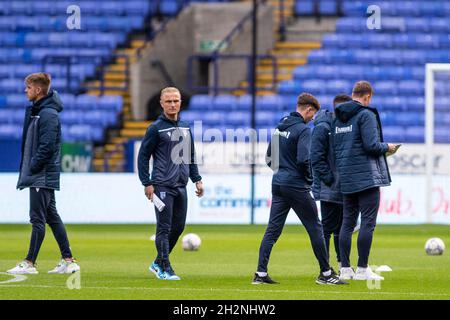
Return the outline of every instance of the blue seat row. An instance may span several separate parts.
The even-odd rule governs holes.
[[[67,15],[65,16],[51,17],[47,17],[44,19],[40,16],[3,16],[0,20],[0,31],[63,31],[67,32]],[[105,17],[83,17],[81,24],[81,30],[98,31],[117,31],[128,32],[133,29],[142,28],[144,21],[144,16]]]
[[[416,17],[443,17],[450,16],[450,3],[445,1],[402,1],[398,0],[390,1],[378,1],[366,0],[362,1],[344,0],[342,6],[342,11],[348,16],[362,16],[366,17],[369,6],[373,5],[377,5],[380,9],[383,16],[393,16]]]
[[[299,67],[296,68],[293,72],[294,79],[299,80],[309,79],[313,74],[315,78],[322,79],[339,79],[353,81],[357,79],[366,79],[371,81],[376,80],[396,80],[411,79],[423,81],[425,76],[425,67],[423,66],[406,67],[392,66],[379,66],[345,65],[318,65],[312,64]]]
[[[68,73],[67,66],[59,64],[49,64],[45,66],[45,69],[43,69],[41,64],[0,64],[0,78],[4,79],[7,78],[23,78],[30,74],[35,72],[44,71],[50,73],[54,78],[65,77]],[[82,80],[87,77],[92,77],[95,73],[95,64],[72,64],[70,71],[71,77],[74,77],[81,81]]]
[[[117,123],[117,114],[115,110],[88,110],[90,111],[82,110],[69,110],[62,112],[60,116],[62,124],[90,124],[95,125],[95,124],[103,126],[103,127]],[[0,123],[17,124],[23,124],[24,110],[16,109],[9,109],[0,109]]]
[[[307,80],[297,81],[293,80],[283,81],[279,83],[278,92],[282,94],[293,94],[304,91],[313,93],[314,94],[330,94],[349,93],[351,92],[354,81],[342,80],[330,80],[315,79],[311,80]],[[385,94],[390,95],[397,95],[402,96],[415,95],[415,96],[424,94],[424,85],[423,81],[409,80],[392,81],[386,80],[388,81],[380,81],[372,82],[376,92],[381,95]],[[443,85],[436,90],[442,90],[442,92],[450,92],[450,91],[447,87]]]
[[[220,95],[216,97],[208,95],[195,95],[191,98],[190,103],[189,110],[204,110],[227,111],[233,110],[246,111],[250,110],[252,101],[251,96],[247,95],[239,97],[232,95]],[[277,95],[273,95],[273,96],[257,97],[257,110],[277,111],[284,109],[284,103],[283,98]]]
[[[338,19],[336,23],[336,33],[346,33],[353,32],[358,34],[363,33],[397,33],[401,32],[426,33],[441,33],[450,32],[450,18],[439,18],[435,17],[431,18],[395,17],[383,17],[381,20],[381,30],[369,30],[367,27],[367,17],[346,17]]]
[[[62,1],[29,1],[2,1],[0,7],[0,14],[7,15],[65,15],[67,12],[72,13],[71,6],[75,5],[80,8],[80,12],[84,15],[146,15],[151,9],[153,13],[156,9],[156,1],[140,0],[121,1],[117,0],[96,2],[84,0],[75,2],[66,0]]]
[[[375,55],[372,50],[357,50],[321,49],[319,50],[312,50],[308,57],[308,62],[311,64],[333,64],[337,65],[342,64],[358,64],[365,65],[369,64],[378,65],[423,65],[428,62],[441,63],[445,63],[450,62],[450,50],[377,50]]]
[[[0,32],[0,46],[7,47],[30,47],[34,48],[45,47],[79,47],[83,48],[90,47],[106,47],[111,49],[116,47],[120,43],[125,42],[126,34],[118,32],[114,33],[108,32],[87,32],[73,31],[69,32],[65,32],[53,32],[49,33],[43,32],[31,32],[27,33],[17,32]]]
[[[182,112],[181,118],[192,123],[196,121],[202,121],[203,124],[207,126],[219,126],[242,127],[249,127],[251,122],[250,111],[231,111],[226,113],[218,111],[211,111],[207,112],[192,110]],[[256,113],[256,124],[260,127],[274,127],[285,113],[278,111],[261,111]]]
[[[12,79],[6,79],[0,80],[0,92],[5,93],[19,93],[24,91],[24,84],[23,79],[14,78]],[[67,78],[52,78],[52,87],[58,91],[64,92],[69,87],[74,90],[80,89],[80,81],[75,78],[71,79],[69,83]]]
[[[60,96],[65,110],[109,110],[119,112],[122,110],[123,102],[122,96],[113,96],[105,95],[100,97],[86,94],[76,95],[61,93]],[[12,94],[4,96],[0,96],[0,110],[4,108],[14,108],[23,110],[24,107],[30,104],[23,93],[19,94]]]
[[[328,34],[323,37],[323,48],[327,49],[332,48],[344,48],[348,49],[352,48],[379,49],[401,49],[405,48],[410,49],[446,49],[450,48],[450,37],[448,33],[444,34],[436,34],[420,33],[416,34],[412,33],[389,34],[383,33],[369,33],[365,34],[341,33],[334,34]]]
[[[12,48],[0,48],[0,63],[16,63],[20,64],[27,63],[42,63],[44,57],[51,55],[64,55],[73,57],[74,56],[84,56],[94,58],[108,57],[111,53],[111,50],[107,48],[94,48],[90,49],[76,48],[38,48],[34,49]]]

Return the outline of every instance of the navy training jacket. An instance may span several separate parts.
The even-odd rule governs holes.
[[[313,172],[313,194],[316,201],[324,201],[336,203],[342,203],[342,194],[340,190],[340,184],[339,177],[335,163],[332,141],[331,130],[334,114],[327,110],[320,110],[315,118],[311,141],[311,164]]]
[[[199,174],[197,165],[195,162],[195,153],[194,142],[190,128],[188,123],[180,120],[176,121],[172,121],[162,114],[147,130],[139,151],[138,160],[138,172],[141,183],[145,186],[153,185],[176,188],[177,187],[186,187],[189,176],[194,183],[203,179]],[[151,177],[149,171],[149,160],[153,156],[153,165]],[[172,160],[172,154],[178,155]]]
[[[385,155],[388,150],[388,144],[383,142],[383,137],[380,119],[377,109],[370,107],[366,107],[354,100],[340,104],[336,107],[335,112],[336,117],[332,127],[333,145],[336,163],[340,179],[341,192],[344,194],[350,194],[359,192],[370,188],[386,186],[390,185],[391,179]]]
[[[310,192],[312,183],[312,177],[310,165],[310,152],[311,130],[306,124],[302,116],[297,112],[293,112],[288,116],[283,117],[279,123],[273,135],[266,154],[266,162],[274,172],[272,183],[274,185],[288,186],[303,189]]]
[[[32,188],[30,187],[60,190],[61,150],[61,126],[59,114],[63,109],[62,103],[58,94],[55,90],[51,90],[46,96],[26,108],[22,138],[20,173],[17,185],[17,189]]]

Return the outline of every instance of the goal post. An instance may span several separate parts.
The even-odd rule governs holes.
[[[435,168],[435,158],[436,148],[435,144],[436,94],[441,94],[443,93],[436,90],[436,86],[439,81],[445,81],[442,84],[450,89],[450,64],[433,63],[425,64],[425,147],[426,159],[425,166],[426,208],[426,223],[434,223],[433,214],[435,210],[433,199],[434,193],[434,184],[436,175]],[[445,179],[444,184],[444,188],[448,187],[447,183],[450,177],[445,175],[441,177]],[[444,96],[446,93],[449,97],[448,102],[450,104],[450,90],[446,91],[444,89]],[[450,138],[450,126],[447,125],[448,135]],[[438,74],[444,74],[443,79],[439,79]],[[449,106],[446,112],[450,112],[450,105]]]

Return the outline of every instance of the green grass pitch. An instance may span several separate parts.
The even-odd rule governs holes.
[[[393,226],[381,225],[376,228],[370,261],[370,265],[389,265],[394,271],[382,274],[386,277],[379,289],[369,289],[365,281],[353,282],[347,286],[319,286],[314,281],[318,274],[318,266],[311,249],[304,227],[292,225],[286,226],[281,237],[273,249],[269,269],[270,276],[279,281],[279,285],[252,285],[251,281],[257,262],[259,245],[266,226],[187,225],[185,232],[199,233],[203,242],[199,252],[184,252],[179,242],[171,256],[172,265],[183,281],[159,281],[147,269],[156,252],[154,242],[149,239],[155,231],[155,225],[68,225],[68,231],[74,253],[81,266],[80,289],[69,290],[66,285],[67,275],[48,275],[47,271],[55,266],[59,258],[57,246],[49,228],[38,261],[39,275],[29,275],[25,281],[5,284],[12,276],[0,274],[0,299],[203,299],[250,299],[254,300],[279,299],[450,299],[450,255],[448,250],[441,256],[427,256],[424,251],[425,241],[431,237],[440,237],[450,246],[450,226],[423,225],[413,226]],[[0,225],[0,273],[4,272],[15,265],[26,254],[31,226],[25,225]],[[352,263],[356,263],[356,237],[353,238]],[[336,262],[331,258],[332,265],[336,268]]]

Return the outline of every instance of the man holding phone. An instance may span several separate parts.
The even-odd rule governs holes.
[[[358,81],[354,86],[352,93],[352,101],[338,105],[335,110],[336,118],[333,124],[332,137],[336,164],[339,174],[341,191],[343,195],[343,205],[344,209],[342,226],[340,232],[339,242],[341,258],[341,268],[340,277],[344,280],[354,279],[359,280],[384,280],[384,278],[372,272],[368,264],[369,257],[380,201],[380,187],[389,186],[391,179],[385,155],[395,153],[399,145],[383,143],[383,137],[380,119],[377,109],[369,106],[374,92],[369,82],[365,81]],[[350,257],[352,234],[357,222],[360,212],[361,214],[361,225],[357,242],[359,259],[356,272],[351,268]]]

